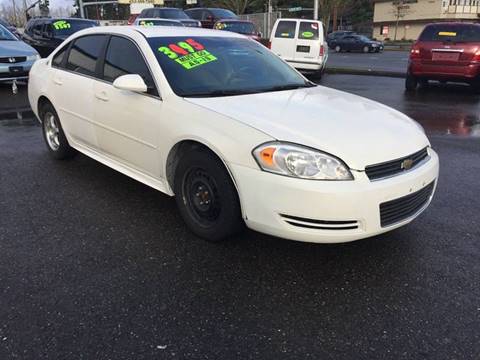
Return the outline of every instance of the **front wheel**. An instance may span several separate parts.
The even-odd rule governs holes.
[[[243,223],[238,195],[236,189],[228,172],[224,165],[214,154],[202,149],[194,149],[184,154],[180,160],[175,171],[174,190],[176,197],[176,202],[182,217],[189,229],[198,236],[209,241],[216,242],[224,240],[240,231],[243,227]]]
[[[369,46],[364,46],[362,50],[363,50],[364,53],[368,53],[370,50]]]
[[[412,91],[416,90],[418,83],[418,82],[417,78],[409,73],[408,73],[406,77],[405,84],[405,89],[408,91]]]
[[[340,53],[342,49],[341,48],[339,45],[336,45],[335,48],[335,52]]]

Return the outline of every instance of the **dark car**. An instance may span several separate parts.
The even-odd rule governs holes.
[[[193,8],[184,11],[192,18],[201,22],[201,26],[205,28],[213,28],[216,22],[221,20],[234,19],[239,19],[237,15],[231,11],[226,9],[218,8]]]
[[[383,51],[384,46],[382,42],[374,41],[363,35],[346,35],[337,40],[334,48],[336,52],[347,51],[358,51],[366,53],[373,52],[379,52]]]
[[[336,41],[343,37],[347,35],[352,35],[356,33],[353,31],[345,31],[341,30],[343,31],[335,31],[328,34],[326,40],[329,47],[329,48],[334,49],[335,45],[336,45]]]
[[[137,19],[148,18],[154,18],[171,19],[179,21],[186,27],[200,27],[201,25],[199,21],[193,19],[186,14],[183,10],[177,8],[155,7],[151,8],[143,9],[139,15],[138,15]]]
[[[414,90],[418,84],[423,85],[427,85],[429,80],[437,80],[443,82],[451,81],[468,83],[474,87],[477,91],[480,90],[480,25],[475,23],[436,23],[427,25],[420,35],[417,41],[413,44],[410,55],[405,86],[408,91]]]
[[[42,57],[46,57],[69,36],[78,31],[99,25],[96,21],[83,19],[67,18],[36,18],[29,21],[26,25],[22,38],[24,41],[37,50]]]
[[[230,20],[221,20],[215,23],[214,29],[219,30],[235,32],[249,37],[259,42],[261,38],[261,33],[256,29],[255,24],[250,21],[244,20],[235,20],[237,19]]]

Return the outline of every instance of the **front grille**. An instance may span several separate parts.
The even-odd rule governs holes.
[[[322,220],[312,219],[294,216],[281,214],[280,215],[284,220],[287,223],[293,226],[312,229],[329,230],[349,230],[358,229],[358,222],[355,220],[334,220],[336,221],[328,220]]]
[[[416,214],[427,203],[431,196],[434,188],[434,181],[417,192],[386,202],[380,204],[380,210],[381,226],[384,227],[391,225],[406,219]]]
[[[12,64],[24,62],[26,61],[26,57],[0,57],[0,63],[3,63]],[[10,61],[13,60],[15,61]]]
[[[370,165],[365,168],[366,173],[370,180],[374,180],[387,177],[401,173],[415,167],[423,160],[428,157],[428,153],[427,148],[425,148],[411,155],[398,159],[380,164]],[[406,167],[404,162],[410,160],[411,162],[410,167]]]

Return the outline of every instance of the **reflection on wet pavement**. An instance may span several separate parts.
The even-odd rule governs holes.
[[[376,77],[345,75],[326,75],[319,84],[366,97],[392,107],[404,113],[421,124],[427,133],[433,135],[452,135],[476,137],[480,137],[480,95],[473,92],[469,86],[461,84],[442,84],[433,82],[425,89],[421,88],[412,93],[405,93],[404,88],[404,80],[385,77]]]

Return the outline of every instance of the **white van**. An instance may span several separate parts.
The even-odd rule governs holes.
[[[322,22],[314,20],[298,19],[277,19],[272,30],[270,38],[270,48],[272,51],[297,69],[306,72],[314,72],[320,75],[323,73],[328,56],[328,48],[324,36],[324,30]]]

